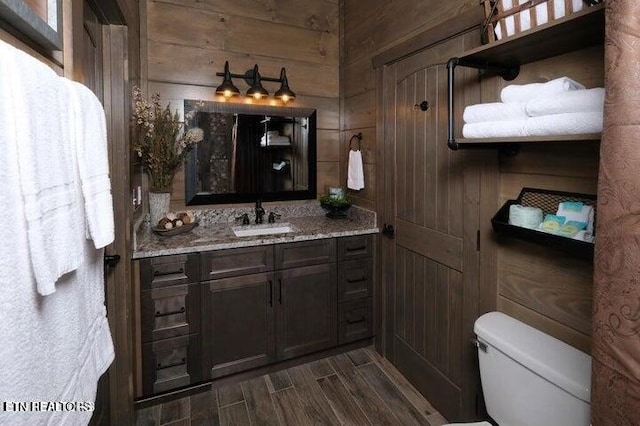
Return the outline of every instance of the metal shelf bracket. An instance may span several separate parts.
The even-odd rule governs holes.
[[[446,66],[448,73],[448,103],[447,107],[448,115],[448,137],[447,144],[450,149],[455,150],[463,148],[487,148],[490,144],[478,144],[463,146],[456,141],[454,135],[454,86],[455,68],[459,66],[478,69],[481,75],[495,74],[500,76],[504,79],[508,81],[515,79],[519,73],[520,65],[510,66],[493,65],[483,62],[476,61],[464,58],[456,57],[449,59]],[[513,152],[514,147],[509,144],[508,150]],[[491,146],[503,149],[501,145],[491,145]]]

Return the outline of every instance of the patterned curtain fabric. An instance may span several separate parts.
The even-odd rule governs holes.
[[[640,0],[606,0],[605,76],[606,93],[604,127],[601,149],[598,195],[598,216],[595,259],[593,332],[592,421],[594,426],[609,425],[619,426],[640,424]]]

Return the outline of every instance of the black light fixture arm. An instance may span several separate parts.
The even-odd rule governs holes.
[[[233,78],[241,78],[245,80],[250,85],[253,80],[254,74],[254,70],[250,68],[245,74],[241,74],[229,73],[229,76]],[[260,75],[260,79],[264,81],[278,82],[282,83],[283,80],[281,78],[267,77]],[[216,76],[224,77],[226,73],[218,72],[217,71]]]
[[[259,100],[263,96],[268,96],[269,92],[261,85],[262,81],[276,82],[281,84],[280,88],[275,92],[275,97],[285,103],[296,98],[295,93],[291,90],[289,86],[285,67],[281,68],[280,77],[270,77],[262,76],[259,72],[258,66],[256,63],[253,68],[248,70],[243,74],[239,74],[231,73],[229,69],[229,61],[225,62],[224,72],[217,72],[216,76],[224,77],[221,85],[216,88],[216,93],[228,97],[239,95],[240,91],[232,84],[232,78],[243,78],[250,88],[246,93],[247,96],[252,96]]]
[[[460,66],[470,68],[474,68],[480,70],[481,75],[492,74],[500,75],[504,79],[510,81],[517,77],[519,73],[519,66],[508,66],[494,65],[469,59],[455,57],[448,60],[446,65],[448,73],[448,102],[447,106],[448,116],[448,130],[447,128],[448,137],[447,144],[450,149],[455,150],[461,148],[460,144],[455,140],[454,133],[454,93],[455,67]]]

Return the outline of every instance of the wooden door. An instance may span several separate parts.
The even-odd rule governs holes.
[[[204,357],[204,379],[215,378],[269,364],[274,360],[274,290],[273,273],[261,273],[210,281],[203,283],[202,330],[202,342]]]
[[[100,101],[104,104],[104,87],[103,52],[102,26],[96,14],[90,6],[85,3],[83,10],[82,53],[79,59],[82,61],[81,66],[84,78],[83,84],[93,91]],[[110,423],[109,409],[109,375],[107,371],[99,380],[98,385],[95,404],[96,408],[91,421],[91,425],[104,425]]]
[[[129,131],[130,93],[129,80],[131,68],[129,58],[129,36],[127,23],[120,7],[132,1],[104,0],[71,1],[71,20],[64,25],[71,24],[73,36],[64,51],[71,51],[72,60],[68,68],[65,54],[65,76],[82,83],[94,91],[103,104],[106,116],[111,186],[114,206],[115,241],[105,249],[105,255],[119,255],[122,260],[105,272],[107,314],[114,343],[116,356],[108,371],[99,382],[96,410],[90,424],[133,424],[133,397],[131,390],[132,362],[133,350],[132,345],[130,267],[131,238],[130,233],[131,212],[129,170]],[[137,25],[132,19],[131,24]]]
[[[477,385],[477,369],[474,365],[474,350],[471,344],[473,322],[477,314],[478,266],[477,240],[479,205],[479,171],[473,153],[466,151],[451,151],[447,146],[447,72],[445,62],[470,46],[478,35],[474,33],[446,41],[384,68],[385,202],[385,221],[395,227],[395,239],[385,238],[383,250],[386,254],[384,268],[387,303],[387,330],[386,355],[407,378],[450,420],[466,420],[474,417]],[[457,93],[462,94],[456,103],[460,108],[478,93],[477,85],[468,84],[470,73],[459,71],[460,77],[456,83]],[[424,112],[417,106],[425,100],[429,108]]]
[[[319,265],[297,268],[276,272],[277,281],[276,304],[277,315],[276,319],[277,329],[276,339],[278,360],[289,359],[331,347],[337,345],[337,275],[335,262]]]

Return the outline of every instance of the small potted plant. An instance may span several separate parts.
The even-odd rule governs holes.
[[[150,185],[149,192],[149,207],[152,227],[157,226],[160,219],[169,211],[170,197],[173,178],[176,172],[182,165],[187,154],[195,145],[203,139],[203,129],[195,128],[185,132],[177,110],[173,115],[170,109],[170,104],[163,108],[160,104],[160,94],[154,94],[150,101],[144,98],[140,87],[134,87],[133,92],[134,105],[133,110],[133,120],[138,134],[133,143],[133,149],[137,152],[143,167],[149,178]]]
[[[333,219],[337,219],[346,218],[348,209],[351,207],[351,200],[347,193],[342,193],[336,194],[326,194],[321,197],[320,201],[322,208],[329,212],[325,215],[329,218]]]

